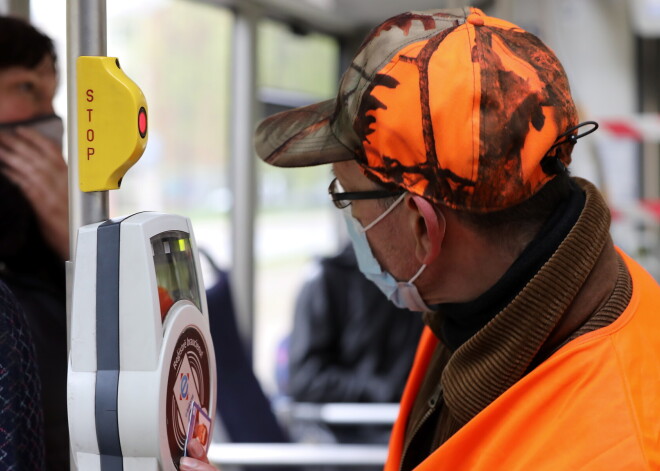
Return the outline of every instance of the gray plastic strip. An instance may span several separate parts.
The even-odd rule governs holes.
[[[119,359],[119,284],[120,220],[108,220],[97,228],[97,259],[96,312],[97,370],[95,396],[95,409],[96,427],[102,471],[123,471],[123,464],[118,422],[118,387],[120,366]]]

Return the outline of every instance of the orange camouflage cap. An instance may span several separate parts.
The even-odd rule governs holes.
[[[510,207],[529,198],[558,172],[552,168],[569,166],[578,116],[564,70],[554,53],[535,36],[508,22],[488,16],[477,8],[466,8],[403,13],[387,20],[373,30],[365,40],[341,81],[337,98],[273,115],[260,123],[255,134],[256,153],[266,162],[276,166],[294,167],[315,165],[354,159],[367,176],[385,186],[400,188],[453,208],[479,212],[490,212]]]

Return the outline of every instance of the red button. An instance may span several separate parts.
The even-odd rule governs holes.
[[[146,111],[144,107],[143,107],[139,109],[138,118],[138,129],[141,137],[143,138],[146,136],[147,130],[147,116]]]

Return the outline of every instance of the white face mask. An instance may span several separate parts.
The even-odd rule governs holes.
[[[14,133],[16,127],[24,127],[34,129],[47,138],[55,142],[61,150],[62,146],[63,140],[63,124],[62,120],[59,116],[52,114],[54,115],[43,116],[23,121],[0,124],[0,132],[7,132]]]
[[[350,206],[343,209],[344,216],[350,238],[351,238],[360,271],[381,290],[390,301],[400,308],[405,308],[417,312],[425,312],[431,310],[422,298],[413,282],[419,277],[426,267],[424,263],[414,276],[408,282],[399,282],[389,273],[383,270],[371,250],[366,235],[366,231],[372,228],[392,211],[405,198],[405,192],[384,212],[364,228],[357,219],[352,216]]]

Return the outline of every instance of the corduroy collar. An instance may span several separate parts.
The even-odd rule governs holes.
[[[610,213],[598,190],[586,180],[572,179],[586,192],[586,203],[577,221],[557,250],[507,306],[474,335],[466,341],[453,353],[441,377],[445,402],[455,419],[460,423],[466,423],[523,376],[541,348],[576,298],[598,261],[604,248],[611,245],[609,234]],[[437,329],[437,320],[430,316],[431,324]],[[600,306],[589,306],[591,313]]]
[[[449,303],[437,305],[437,309],[441,315],[441,319],[431,323],[431,327],[444,344],[453,352],[457,349],[506,307],[556,251],[559,246],[576,223],[584,207],[585,201],[585,192],[572,180],[570,195],[555,211],[542,226],[534,240],[530,242],[517,259],[495,285],[474,300],[466,303]]]

